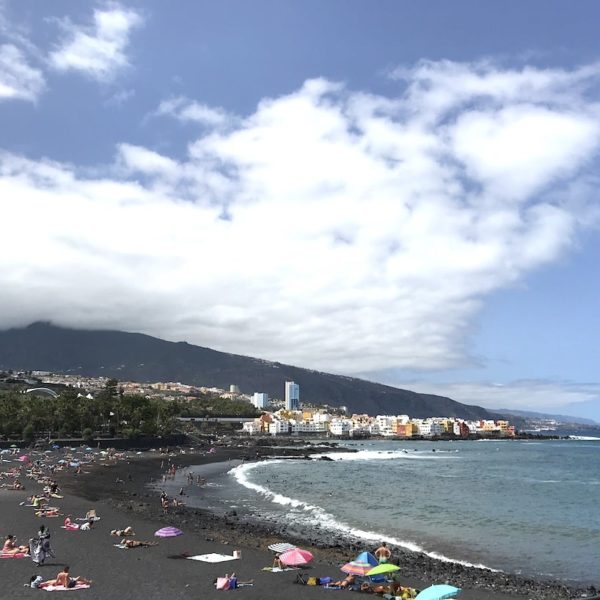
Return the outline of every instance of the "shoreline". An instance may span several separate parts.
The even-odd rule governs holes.
[[[138,515],[156,522],[168,522],[204,535],[206,540],[264,550],[268,544],[285,541],[311,547],[320,563],[337,568],[365,549],[366,541],[333,532],[315,531],[302,535],[279,523],[261,523],[256,519],[241,519],[235,511],[219,516],[204,508],[182,507],[167,515],[163,515],[158,500],[158,492],[147,488],[151,481],[160,489],[161,464],[166,458],[159,456],[144,456],[130,464],[118,463],[110,468],[110,477],[97,477],[103,470],[95,465],[93,477],[85,476],[78,479],[71,491],[85,499],[106,501],[119,510]],[[593,587],[586,584],[567,585],[559,581],[544,580],[441,560],[423,553],[394,547],[395,556],[401,568],[402,579],[413,587],[421,588],[435,582],[449,582],[475,594],[474,598],[481,598],[483,593],[501,594],[497,598],[518,598],[527,597],[533,600],[582,598],[593,596],[599,592]],[[232,468],[231,461],[278,457],[303,459],[306,452],[302,449],[285,449],[274,447],[260,447],[256,457],[256,447],[232,446],[218,448],[215,454],[188,453],[171,455],[172,461],[180,467],[212,465],[210,478],[227,472]],[[109,482],[110,478],[125,481],[125,485],[116,487]],[[136,473],[133,481],[128,481],[132,473]]]

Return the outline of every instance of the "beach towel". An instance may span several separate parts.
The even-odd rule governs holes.
[[[91,520],[95,522],[100,520],[102,518],[98,516],[94,516],[89,518],[83,517],[79,517],[75,519],[78,521],[89,521]]]
[[[0,553],[0,558],[21,558],[28,557],[29,555],[25,553]]]
[[[48,584],[46,585],[42,583],[39,587],[44,590],[49,592],[54,591],[71,591],[83,589],[87,589],[91,587],[89,584],[78,583],[73,587],[67,587],[56,585]]]
[[[215,583],[215,586],[217,590],[224,590],[235,589],[233,588],[232,587],[232,581],[230,578],[226,577],[218,577]]]
[[[294,571],[299,569],[296,567],[286,567],[282,568],[278,567],[265,567],[261,569],[264,571],[272,572],[274,573],[288,571]]]
[[[237,557],[231,555],[227,555],[216,553],[210,553],[208,554],[188,556],[187,555],[186,559],[194,560],[211,563],[215,563],[233,560],[237,560]]]
[[[114,547],[122,549],[128,549],[128,547],[124,544],[114,544],[113,543]]]
[[[61,526],[61,528],[70,531],[79,531],[80,529],[80,525],[76,524],[71,524],[71,525],[64,526],[66,525]]]

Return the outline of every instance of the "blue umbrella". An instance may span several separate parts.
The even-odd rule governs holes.
[[[447,584],[440,584],[431,586],[423,590],[416,596],[415,600],[442,600],[454,597],[460,593],[461,589]]]
[[[359,554],[352,562],[362,563],[366,563],[372,566],[376,566],[380,563],[375,556],[369,552],[366,551]]]

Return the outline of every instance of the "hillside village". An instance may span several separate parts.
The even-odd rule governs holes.
[[[407,439],[448,437],[453,438],[508,438],[516,436],[515,427],[507,420],[493,420],[489,419],[469,420],[446,416],[432,416],[428,418],[415,418],[408,415],[385,415],[347,414],[345,407],[316,406],[309,403],[300,403],[300,387],[293,382],[286,382],[282,399],[270,398],[264,393],[256,392],[252,396],[240,392],[238,386],[234,384],[227,390],[214,387],[194,386],[176,382],[118,382],[122,393],[142,395],[146,397],[168,401],[183,400],[201,395],[247,402],[255,407],[258,416],[241,420],[243,433],[250,435],[313,435],[346,438],[378,437]],[[60,374],[38,371],[14,376],[44,390],[43,386],[81,389],[81,394],[90,398],[105,387],[110,378]]]

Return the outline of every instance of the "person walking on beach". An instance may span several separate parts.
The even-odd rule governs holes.
[[[386,542],[382,542],[381,546],[375,550],[374,555],[378,560],[380,564],[387,563],[391,557],[391,551],[387,546]]]

